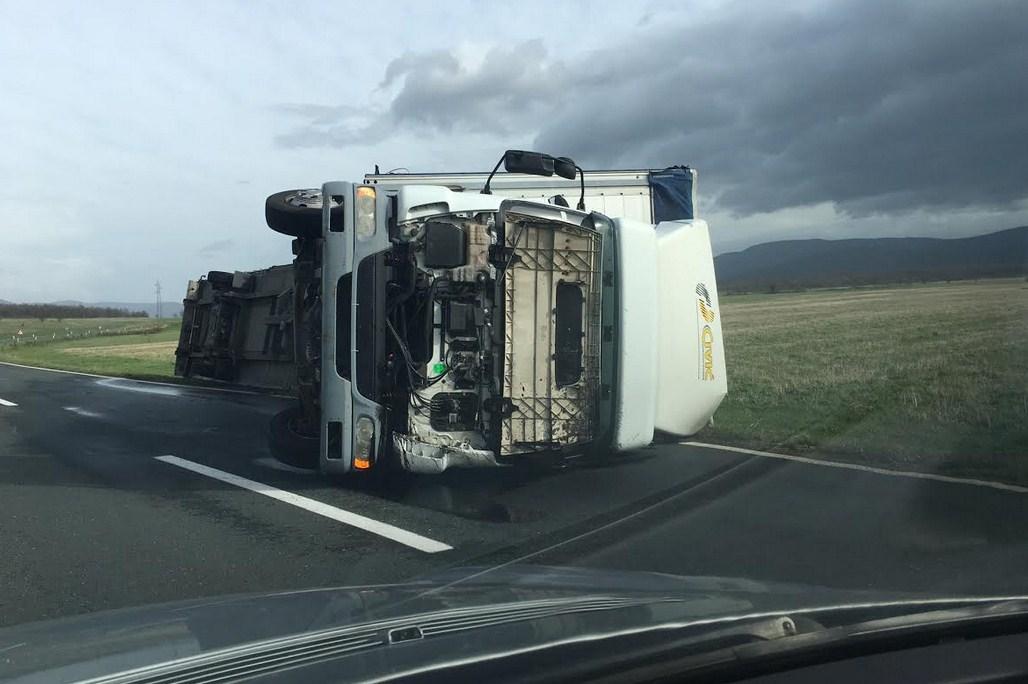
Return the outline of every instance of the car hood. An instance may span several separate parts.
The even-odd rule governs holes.
[[[922,596],[844,591],[812,586],[766,583],[742,579],[526,566],[497,569],[465,568],[402,584],[342,587],[231,596],[147,606],[28,624],[0,630],[0,679],[28,682],[78,681],[176,660],[214,654],[249,644],[255,647],[297,634],[341,635],[351,641],[381,635],[382,647],[416,634],[417,641],[430,642],[429,636],[459,633],[465,652],[480,638],[483,646],[507,637],[479,629],[561,617],[557,633],[535,628],[529,638],[539,639],[600,629],[605,631],[672,622],[685,624],[734,621],[766,614],[838,607],[856,608],[920,603]],[[416,664],[447,651],[441,640],[427,650],[405,649],[402,655]],[[348,666],[347,672],[366,679],[376,672]]]

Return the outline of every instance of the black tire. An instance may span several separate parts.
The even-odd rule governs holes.
[[[309,435],[298,432],[295,427],[300,414],[299,407],[293,406],[278,413],[271,420],[269,428],[269,447],[274,457],[281,462],[294,467],[315,470],[319,468],[320,440],[320,435]]]
[[[270,195],[266,201],[265,213],[267,225],[274,231],[294,237],[305,238],[316,238],[322,235],[322,191],[315,189],[289,190]],[[333,198],[331,213],[333,222],[343,220],[343,206]]]

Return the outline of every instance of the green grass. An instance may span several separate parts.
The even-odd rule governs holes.
[[[62,340],[110,334],[150,331],[166,326],[168,322],[145,318],[52,319],[12,318],[0,318],[0,349],[15,343],[15,337],[18,343],[23,343]]]
[[[46,330],[61,325],[82,336],[70,339],[53,338],[52,333],[45,338],[37,332],[37,342],[25,341],[15,345],[0,345],[0,360],[37,366],[143,379],[174,381],[174,350],[179,334],[178,320],[156,321],[150,319],[67,319],[60,323],[56,321],[22,321],[25,325],[23,339],[30,335],[29,330]],[[0,334],[9,333],[12,321],[4,320],[0,322]],[[148,332],[131,334],[140,329]]]
[[[791,294],[723,296],[721,300],[730,393],[715,416],[715,425],[701,433],[700,439],[792,453],[814,452],[842,460],[916,470],[1028,483],[1028,282],[1012,279],[847,291],[833,290]]]

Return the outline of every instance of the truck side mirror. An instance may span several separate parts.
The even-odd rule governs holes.
[[[502,163],[507,172],[551,177],[555,174],[567,179],[574,179],[579,168],[574,161],[566,157],[554,158],[550,155],[541,153],[521,150],[507,150],[490,173],[482,189],[480,194],[491,194],[491,181]],[[584,199],[584,177],[582,194]]]
[[[572,180],[576,177],[577,171],[577,165],[572,159],[565,157],[561,157],[554,159],[553,165],[555,174],[566,179]]]
[[[552,156],[535,152],[516,150],[507,150],[504,156],[504,167],[507,172],[520,173],[543,176],[553,176],[555,168],[555,161]]]

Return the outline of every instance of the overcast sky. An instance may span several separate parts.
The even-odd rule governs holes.
[[[505,148],[532,148],[571,157],[587,168],[691,165],[700,171],[700,214],[710,221],[717,252],[788,237],[967,236],[1028,223],[1028,3],[1019,1],[776,3],[670,2],[485,2],[299,3],[211,2],[0,2],[0,298],[16,301],[85,300],[149,301],[158,278],[169,300],[180,299],[187,280],[211,269],[249,269],[290,261],[289,240],[263,227],[263,200],[277,190],[359,178],[376,164],[419,171],[488,170]]]

